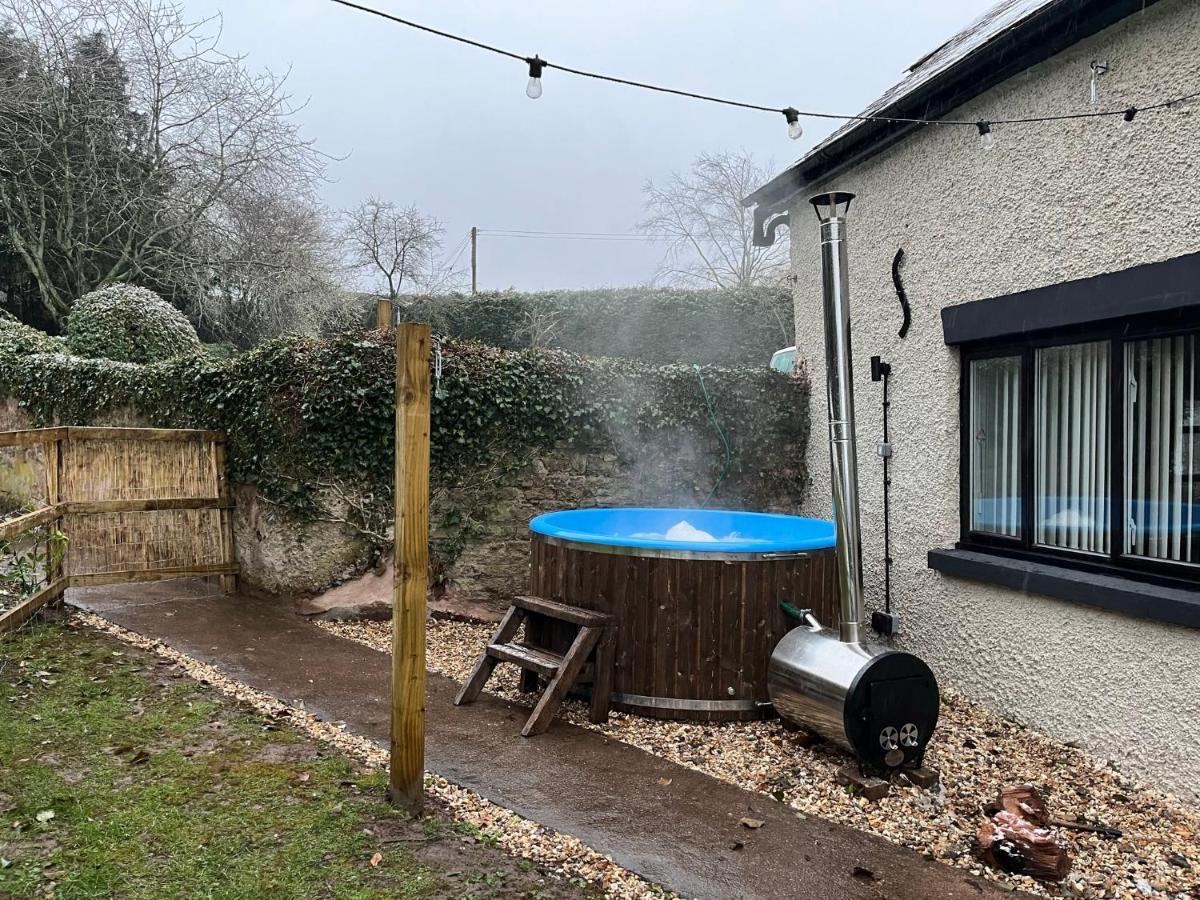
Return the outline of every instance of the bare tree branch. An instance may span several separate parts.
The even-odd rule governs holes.
[[[343,212],[343,238],[348,267],[373,283],[385,282],[388,298],[395,301],[407,281],[414,285],[423,284],[426,277],[432,277],[435,271],[434,262],[445,229],[437,219],[425,215],[412,205],[402,208],[391,202],[372,197],[354,209]]]
[[[673,173],[663,187],[647,181],[644,187],[646,216],[637,225],[643,232],[666,237],[670,243],[656,280],[688,286],[723,288],[781,282],[786,277],[787,252],[785,243],[764,248],[754,246],[752,212],[743,206],[741,200],[770,177],[771,164],[759,165],[746,151],[701,154],[687,174]]]

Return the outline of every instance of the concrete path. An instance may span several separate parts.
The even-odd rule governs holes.
[[[686,896],[710,898],[892,898],[978,898],[1002,893],[989,883],[852,828],[810,817],[800,820],[786,806],[674,764],[591,731],[558,722],[545,735],[525,740],[518,733],[528,711],[485,694],[473,705],[457,708],[451,704],[457,685],[444,677],[429,675],[427,699],[427,769],[546,826],[575,836],[625,867]],[[240,596],[220,597],[185,581],[161,584],[73,590],[67,600],[136,632],[162,641],[286,702],[302,701],[308,710],[387,745],[389,660],[386,655],[337,637],[295,616],[286,604]],[[738,825],[739,818],[749,815],[767,823],[755,832]]]

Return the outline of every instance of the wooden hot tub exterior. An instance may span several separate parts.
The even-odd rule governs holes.
[[[766,683],[769,657],[779,640],[798,624],[780,609],[780,600],[812,609],[821,623],[835,627],[839,623],[834,548],[780,553],[719,553],[577,543],[534,532],[531,547],[530,592],[535,595],[615,615],[618,624],[612,704],[616,709],[656,718],[719,721],[754,719],[771,714]],[[573,630],[543,622],[532,625],[527,641],[562,652],[568,646]]]

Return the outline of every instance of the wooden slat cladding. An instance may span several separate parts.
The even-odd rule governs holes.
[[[754,718],[761,714],[753,705],[767,702],[766,674],[769,657],[779,639],[795,625],[779,608],[780,599],[811,609],[822,623],[833,626],[838,623],[836,573],[832,549],[802,556],[771,559],[680,559],[598,552],[563,546],[534,534],[531,547],[530,594],[614,615],[617,621],[614,680],[614,707],[657,717],[712,721]],[[531,641],[563,653],[570,635],[549,627],[530,635]],[[620,701],[621,696],[660,698],[654,706]],[[690,701],[725,704],[724,708],[696,709]]]

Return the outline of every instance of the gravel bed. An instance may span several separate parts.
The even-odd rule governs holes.
[[[585,704],[570,700],[563,708],[567,720],[735,785],[770,795],[797,810],[864,830],[1010,887],[1045,896],[1092,898],[1200,898],[1200,809],[1118,773],[1109,763],[999,717],[954,692],[945,691],[936,736],[927,753],[927,765],[942,772],[942,785],[930,792],[895,781],[889,796],[874,804],[837,785],[833,773],[851,757],[825,743],[803,748],[777,721],[714,725],[665,722],[615,712],[605,726],[587,722]],[[994,799],[1001,786],[1029,782],[1042,789],[1055,819],[1099,823],[1121,829],[1125,836],[1114,841],[1084,832],[1065,832],[1074,866],[1063,884],[1050,885],[983,867],[972,852],[984,805]],[[491,626],[444,620],[429,620],[427,660],[428,670],[462,681],[492,632]],[[321,623],[328,631],[389,653],[391,646],[391,623]],[[519,692],[517,668],[501,665],[488,683],[488,691],[529,706],[528,698]]]
[[[625,869],[572,836],[548,829],[428,771],[425,778],[425,794],[455,818],[476,826],[508,853],[535,863],[551,876],[587,882],[616,900],[637,900],[675,896]],[[369,765],[386,769],[389,753],[373,741],[349,731],[344,724],[329,723],[295,705],[288,704],[231,678],[218,670],[160,642],[122,628],[95,614],[76,612],[71,619],[175,663],[191,677],[239,701],[249,705],[268,718],[284,720],[308,734]]]

